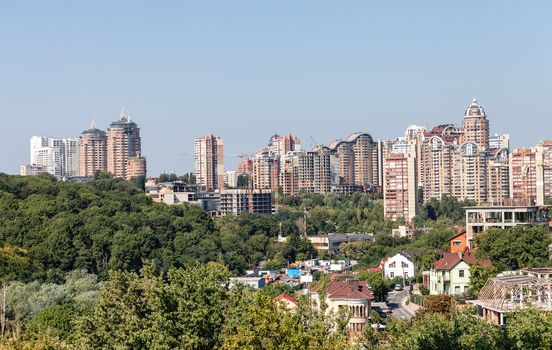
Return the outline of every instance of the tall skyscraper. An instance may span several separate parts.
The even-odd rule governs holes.
[[[431,131],[426,133],[422,146],[422,171],[424,195],[424,202],[428,201],[432,198],[440,199],[444,196],[449,196],[453,194],[453,163],[455,147],[457,141],[456,136],[457,130],[454,125],[449,124],[435,127]]]
[[[542,155],[543,183],[544,197],[546,199],[552,199],[552,140],[546,140],[540,142],[537,147]]]
[[[452,195],[460,200],[472,200],[479,203],[487,201],[487,163],[486,152],[482,150],[475,142],[468,141],[458,146],[453,155],[452,184]]]
[[[395,153],[390,153],[386,155],[384,163],[384,214],[386,219],[394,220],[403,219],[408,223],[417,215],[417,196],[418,192],[417,185],[417,171],[416,148],[411,146],[407,152]]]
[[[499,149],[490,149],[487,164],[487,201],[495,205],[503,205],[510,196],[510,169],[509,160],[510,154],[509,150],[505,148]]]
[[[224,169],[223,146],[223,139],[220,137],[212,135],[209,135],[196,138],[194,145],[195,174],[197,184],[208,190],[222,190],[224,187]]]
[[[132,122],[129,115],[124,112],[123,109],[118,120],[112,123],[108,129],[107,150],[107,170],[115,177],[127,178],[127,170],[129,159],[133,157],[141,156],[141,145],[140,130],[136,123]]]
[[[80,160],[80,176],[89,177],[93,177],[99,172],[107,172],[107,136],[104,131],[97,129],[95,122],[92,122],[90,128],[82,132],[80,139],[80,148],[79,152]]]
[[[474,97],[471,104],[467,108],[464,117],[462,127],[463,134],[462,141],[465,142],[474,142],[480,146],[482,150],[487,150],[489,147],[489,121],[488,121],[484,110]]]
[[[80,142],[79,138],[67,138],[62,140],[62,158],[63,162],[64,176],[69,177],[75,177],[80,176],[80,167],[79,146]]]
[[[279,168],[280,157],[276,155],[267,149],[264,149],[259,152],[251,159],[253,168],[253,189],[269,189],[274,191],[278,191],[279,181],[279,176],[280,166]]]
[[[378,173],[377,150],[377,146],[369,134],[359,132],[351,135],[345,140],[337,140],[330,143],[327,147],[330,153],[330,160],[332,172],[331,176],[333,184],[338,185],[348,185],[361,186],[367,189],[379,181],[376,177]]]
[[[513,151],[510,158],[510,184],[511,198],[519,204],[526,205],[534,205],[537,201],[537,175],[539,168],[537,165],[538,154],[535,148],[521,148]]]

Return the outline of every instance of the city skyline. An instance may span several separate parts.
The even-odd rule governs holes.
[[[3,150],[0,171],[16,174],[27,153],[27,141],[31,136],[44,134],[59,138],[76,137],[95,118],[99,127],[105,130],[124,104],[143,131],[143,153],[147,155],[150,175],[164,171],[187,172],[193,171],[193,157],[189,156],[195,137],[212,133],[224,137],[226,154],[239,154],[265,145],[267,135],[292,133],[303,140],[304,148],[311,148],[311,136],[320,144],[329,144],[334,137],[364,130],[379,140],[397,137],[409,123],[429,127],[443,120],[459,123],[467,103],[475,96],[482,102],[494,127],[492,133],[511,133],[512,149],[550,138],[544,126],[552,113],[548,83],[552,78],[549,65],[552,49],[543,44],[551,35],[548,23],[549,2],[538,2],[533,6],[501,2],[449,4],[435,3],[390,5],[354,2],[347,5],[337,4],[246,2],[249,6],[236,6],[229,4],[168,4],[162,7],[127,2],[84,4],[20,4],[13,2],[0,4],[0,72],[4,78],[0,81],[0,116],[6,136],[0,140]],[[228,168],[234,168],[237,160],[227,159]],[[183,129],[171,127],[177,123],[185,125]]]

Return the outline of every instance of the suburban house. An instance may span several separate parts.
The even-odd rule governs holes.
[[[383,259],[381,264],[383,271],[383,275],[387,278],[392,279],[396,277],[401,277],[405,280],[415,277],[415,269],[413,260],[409,254],[402,252],[390,257]]]
[[[467,238],[465,232],[461,232],[453,237],[449,240],[450,244],[450,252],[453,253],[463,252],[467,247]]]
[[[350,317],[348,325],[348,330],[353,333],[361,333],[369,324],[369,318],[371,310],[371,303],[374,297],[369,285],[366,281],[350,280],[332,281],[327,283],[325,291],[325,303],[328,305],[327,312],[337,314],[344,311],[348,312]],[[320,300],[319,287],[315,287],[310,292],[311,299],[320,307]]]
[[[439,294],[458,295],[466,294],[469,290],[470,269],[470,265],[479,264],[486,266],[491,266],[490,260],[484,259],[478,260],[472,250],[466,249],[461,252],[446,252],[441,259],[433,263],[429,272],[429,286],[430,294],[435,295]]]
[[[289,295],[285,293],[281,293],[273,299],[275,301],[273,302],[278,302],[285,306],[288,310],[292,310],[296,308],[298,304],[297,300]]]
[[[493,278],[489,279],[480,292],[477,300],[468,301],[477,307],[477,314],[481,317],[499,326],[505,326],[507,322],[507,314],[524,308],[530,305],[539,310],[548,312],[552,312],[552,269],[548,268],[542,268],[538,269],[526,269],[519,271],[510,271],[502,273]]]

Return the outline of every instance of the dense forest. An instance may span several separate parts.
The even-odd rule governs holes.
[[[31,177],[0,175],[0,260],[14,278],[21,281],[40,280],[59,282],[65,272],[82,269],[104,278],[109,270],[139,271],[143,259],[153,260],[165,272],[170,266],[181,267],[193,261],[204,263],[211,261],[223,263],[233,272],[239,274],[265,260],[273,267],[282,267],[295,260],[316,256],[316,252],[309,242],[300,237],[300,233],[317,234],[335,232],[376,232],[377,243],[359,249],[353,245],[344,251],[348,257],[360,259],[367,265],[377,264],[382,257],[408,246],[409,241],[390,237],[391,228],[397,224],[384,221],[381,201],[360,193],[351,196],[327,195],[307,195],[284,199],[282,208],[276,216],[245,214],[238,217],[226,217],[214,219],[194,205],[170,206],[154,203],[128,181],[103,176],[90,183],[59,182],[47,175]],[[412,246],[440,248],[452,234],[449,227],[455,223],[454,214],[463,207],[460,202],[447,200],[453,209],[445,211],[436,209],[442,202],[431,203],[425,210],[433,216],[421,218],[435,228]],[[280,233],[291,237],[287,244],[277,243],[274,238]],[[308,212],[306,228],[303,222],[304,209]]]

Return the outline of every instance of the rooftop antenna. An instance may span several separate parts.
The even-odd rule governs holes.
[[[120,121],[122,121],[126,120],[125,108],[123,105],[122,108],[120,115]]]

